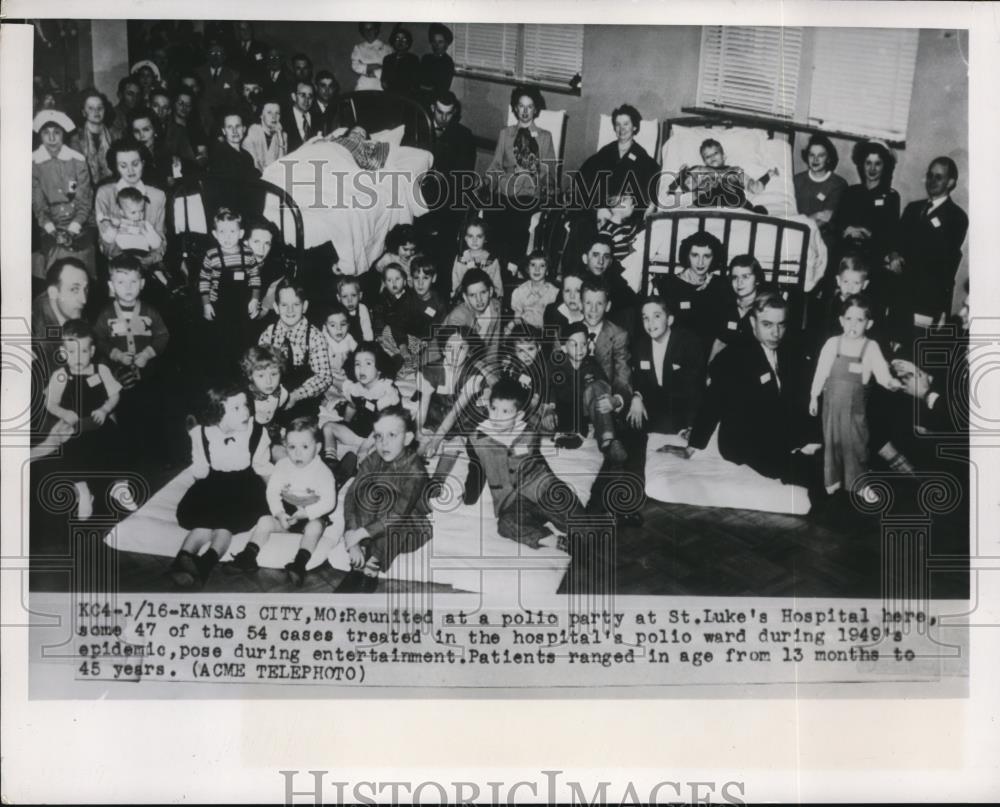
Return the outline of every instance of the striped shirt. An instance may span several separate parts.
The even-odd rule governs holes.
[[[261,286],[260,265],[257,259],[249,248],[240,242],[237,252],[225,253],[218,246],[214,246],[206,252],[199,278],[199,293],[211,303],[218,301],[220,284],[224,271],[231,275],[230,279],[235,282],[245,282],[258,298]]]

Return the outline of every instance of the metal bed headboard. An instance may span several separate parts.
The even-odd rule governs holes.
[[[650,215],[646,220],[641,290],[646,294],[651,293],[653,277],[657,274],[677,273],[683,270],[679,260],[679,248],[683,239],[680,232],[682,220],[693,220],[697,222],[696,229],[684,233],[683,238],[695,231],[708,231],[715,235],[717,228],[708,228],[709,221],[720,221],[722,228],[721,240],[724,250],[723,260],[725,264],[736,255],[730,249],[734,223],[745,223],[749,230],[747,253],[757,257],[756,248],[762,227],[774,228],[773,247],[773,259],[767,263],[760,261],[766,281],[781,291],[792,292],[797,299],[804,295],[810,231],[806,223],[734,209],[692,208],[673,211],[663,211]],[[787,231],[794,231],[801,234],[801,247],[797,255],[785,259],[783,247],[787,244]],[[669,227],[668,250],[652,252],[654,229]]]
[[[413,99],[383,91],[373,90],[361,90],[343,94],[338,101],[338,123],[345,126],[361,125],[370,133],[405,125],[403,144],[433,151],[435,136],[430,114],[426,108]]]
[[[296,267],[304,254],[304,228],[301,212],[297,204],[285,189],[261,179],[250,180],[218,179],[193,177],[181,180],[171,191],[167,208],[167,233],[183,236],[202,233],[191,228],[192,221],[198,221],[199,212],[194,209],[200,198],[201,214],[205,220],[206,229],[210,231],[212,214],[206,201],[207,196],[211,196],[211,185],[217,181],[227,195],[246,200],[266,200],[268,195],[278,198],[278,222],[268,219],[277,229],[281,245],[293,252]],[[237,205],[240,214],[264,217],[264,208],[249,210]],[[181,238],[181,257],[187,259],[190,244],[187,239]],[[178,207],[184,221],[176,220]],[[210,192],[206,195],[206,182]]]

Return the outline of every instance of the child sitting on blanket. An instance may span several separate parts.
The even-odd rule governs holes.
[[[49,379],[46,392],[46,409],[57,421],[45,439],[32,450],[32,459],[47,456],[62,447],[64,464],[72,470],[88,476],[102,470],[117,471],[123,467],[122,441],[112,414],[118,404],[121,388],[108,366],[94,361],[96,347],[93,329],[84,320],[74,319],[62,324],[61,337],[65,363],[57,368]],[[94,496],[86,479],[74,483],[77,493],[77,517],[81,520],[89,519],[93,513]],[[127,482],[117,479],[110,487],[110,498],[124,510],[135,511],[134,498]]]
[[[370,312],[366,304],[362,300],[363,291],[360,279],[356,277],[341,277],[337,283],[337,300],[344,308],[348,316],[350,334],[357,343],[374,340],[374,332]]]
[[[550,377],[550,373],[542,343],[542,332],[521,320],[512,320],[505,329],[504,348],[500,357],[498,378],[508,378],[514,380],[525,390],[527,397],[524,413],[526,421],[536,429],[540,427],[544,400],[547,396]],[[553,421],[549,417],[547,431],[552,431]]]
[[[407,275],[399,264],[390,264],[383,269],[383,289],[379,295],[374,312],[376,337],[385,352],[400,363],[399,375],[412,377],[416,370],[416,363],[420,353],[420,341],[415,332],[416,328],[415,322],[419,304],[412,289],[407,286]]]
[[[867,412],[868,384],[873,375],[880,386],[893,391],[901,388],[901,383],[892,376],[890,369],[877,343],[867,338],[866,333],[872,324],[871,306],[863,296],[852,295],[842,304],[840,320],[843,335],[829,337],[820,352],[812,385],[808,414],[815,416],[820,412],[819,397],[823,396],[822,414],[824,445],[824,483],[829,494],[841,490],[850,491],[856,479],[868,470],[868,453],[869,433]],[[860,493],[865,498],[870,491],[864,488]]]
[[[360,344],[345,364],[348,379],[343,384],[343,399],[332,406],[327,401],[321,406],[319,421],[323,431],[325,450],[328,454],[339,449],[353,453],[360,459],[364,457],[372,447],[371,433],[378,412],[390,406],[399,405],[401,401],[399,392],[394,380],[396,368],[391,358],[374,341]]]
[[[601,398],[612,394],[612,388],[602,367],[589,352],[587,325],[582,321],[567,325],[562,329],[560,346],[554,354],[548,388],[547,413],[543,422],[550,431],[561,433],[555,438],[556,445],[562,448],[575,449],[581,446],[590,424],[594,425],[595,435],[600,442],[607,443],[619,462],[625,460],[619,442],[614,446],[616,431],[615,417],[612,411],[603,412],[597,403]]]
[[[402,407],[393,406],[382,410],[377,414],[373,427],[374,450],[359,465],[357,477],[347,493],[344,512],[345,522],[344,542],[350,559],[352,570],[335,590],[339,593],[350,592],[373,592],[377,586],[377,572],[388,570],[397,555],[415,550],[431,539],[431,525],[427,518],[426,491],[428,480],[424,464],[416,450],[414,424],[411,416]]]
[[[492,281],[495,294],[499,297],[503,297],[503,286],[499,261],[490,251],[486,224],[480,220],[475,220],[467,224],[464,235],[464,248],[455,260],[452,272],[452,287],[455,291],[455,302],[461,301],[461,286],[464,275],[472,268],[484,270]]]
[[[749,204],[746,194],[758,194],[766,187],[772,176],[778,176],[778,167],[773,167],[759,179],[747,178],[742,168],[726,165],[726,159],[722,144],[710,138],[703,141],[700,147],[700,154],[704,164],[697,166],[682,165],[678,176],[670,187],[670,191],[693,191],[693,206],[699,207],[747,208],[766,214],[767,209]]]
[[[178,587],[187,588],[206,581],[220,557],[227,551],[233,535],[251,529],[267,510],[265,480],[274,469],[270,461],[270,442],[266,429],[252,418],[245,389],[236,385],[220,385],[209,388],[206,393],[206,402],[190,435],[192,446],[192,470],[195,480],[177,506],[177,521],[188,533],[170,569],[170,576]]]
[[[636,210],[635,197],[627,192],[609,199],[609,207],[597,209],[597,234],[607,234],[613,240],[613,258],[620,263],[635,251],[634,243],[643,227],[643,210]]]
[[[343,385],[347,378],[345,364],[349,356],[357,349],[358,343],[350,331],[350,318],[346,310],[340,305],[336,305],[331,309],[324,322],[323,334],[325,339],[331,374],[333,380],[326,392],[326,400],[335,402],[343,398]]]
[[[266,494],[269,513],[260,517],[245,548],[234,557],[230,568],[237,572],[253,573],[258,570],[257,557],[261,548],[275,531],[301,533],[302,537],[296,557],[284,567],[290,581],[296,586],[302,586],[306,575],[306,567],[324,531],[330,522],[329,514],[336,508],[337,491],[334,475],[320,458],[321,434],[315,420],[310,418],[296,418],[287,428],[284,438],[286,456],[277,462],[267,483]]]
[[[276,462],[285,455],[282,432],[277,416],[278,412],[287,402],[289,394],[281,382],[284,366],[284,357],[281,352],[269,346],[253,346],[248,349],[241,360],[241,369],[248,386],[255,421],[266,429],[269,437],[272,462]]]
[[[511,308],[515,316],[520,318],[535,328],[541,329],[544,324],[544,314],[547,306],[555,302],[559,295],[559,289],[548,280],[548,259],[542,251],[533,251],[526,260],[524,269],[525,281],[515,288],[511,296]]]
[[[545,526],[550,523],[560,532],[567,532],[569,518],[582,511],[582,505],[573,490],[555,475],[539,450],[539,434],[529,427],[524,418],[526,398],[523,388],[513,379],[500,379],[490,391],[489,416],[466,441],[470,465],[464,501],[467,505],[477,502],[484,484],[489,484],[499,534],[534,548],[553,533]]]
[[[451,438],[470,434],[487,416],[487,392],[489,381],[483,371],[483,361],[486,350],[485,344],[473,328],[466,326],[443,326],[434,333],[440,360],[423,364],[418,382],[419,411],[418,424],[422,433],[431,435],[421,443],[420,454],[428,459],[437,454],[443,443]],[[456,463],[458,455],[453,449],[442,452],[432,478],[435,485],[442,484]]]

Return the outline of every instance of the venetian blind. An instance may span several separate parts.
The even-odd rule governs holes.
[[[518,61],[518,24],[455,23],[450,26],[455,34],[451,54],[457,66],[483,73],[506,77],[514,77]]]
[[[699,68],[698,105],[792,119],[795,112],[802,48],[802,29],[797,27],[721,26],[703,26]]]
[[[583,25],[555,25],[525,24],[523,34],[523,78],[529,80],[566,84],[577,74],[582,72],[583,45],[584,29]]]
[[[815,52],[808,122],[823,129],[884,138],[891,140],[905,140],[916,59],[919,31],[912,29],[884,29],[822,28],[815,32]]]

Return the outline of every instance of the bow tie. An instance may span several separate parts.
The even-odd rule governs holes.
[[[235,437],[229,436],[231,437],[226,437],[224,440],[224,445],[228,445],[232,443],[234,444],[235,442]]]

